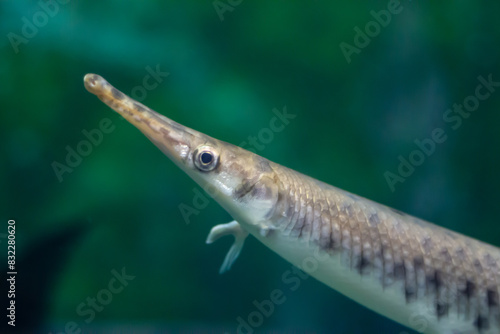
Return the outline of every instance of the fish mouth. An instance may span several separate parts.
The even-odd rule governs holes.
[[[126,95],[114,87],[102,77],[96,74],[89,73],[84,76],[84,87],[91,93],[95,95],[102,101],[122,116],[145,135],[165,154],[178,165],[182,165],[188,157],[191,149],[201,141],[206,140],[204,137],[209,137],[203,134],[182,125],[160,114]]]

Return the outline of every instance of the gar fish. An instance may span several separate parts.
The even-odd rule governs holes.
[[[489,334],[500,333],[500,249],[493,246],[422,220],[327,184],[275,163],[242,148],[216,139],[175,122],[125,95],[96,74],[87,74],[84,79],[85,87],[136,127],[180,168],[205,189],[211,188],[210,194],[235,220],[213,227],[207,239],[208,244],[225,235],[234,235],[235,241],[224,259],[221,272],[228,270],[239,255],[246,237],[250,234],[295,266],[305,269],[311,276],[359,303],[397,322],[424,333],[468,334],[473,333]]]

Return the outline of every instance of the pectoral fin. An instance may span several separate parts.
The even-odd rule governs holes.
[[[239,255],[243,246],[245,240],[249,233],[241,227],[239,223],[235,221],[229,222],[231,223],[217,225],[212,228],[207,238],[206,243],[209,244],[215,241],[221,237],[227,235],[233,235],[235,239],[234,243],[229,250],[219,271],[220,275],[221,274],[229,270]]]

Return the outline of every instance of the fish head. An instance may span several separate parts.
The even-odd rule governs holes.
[[[84,79],[85,87],[137,128],[180,168],[185,172],[239,222],[250,224],[258,224],[272,215],[278,198],[278,185],[277,178],[270,161],[252,152],[226,142],[219,140],[175,122],[127,96],[112,86],[103,78],[95,74],[87,74]]]

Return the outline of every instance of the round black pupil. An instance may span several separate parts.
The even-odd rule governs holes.
[[[212,154],[207,152],[203,152],[201,155],[201,161],[203,164],[207,164],[211,163],[213,159]]]

